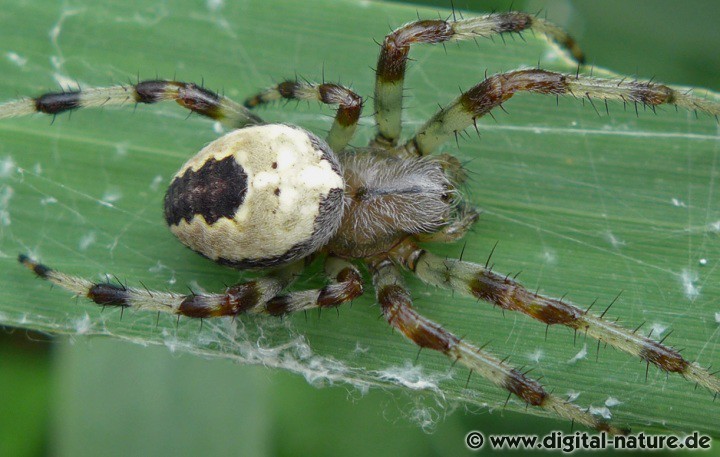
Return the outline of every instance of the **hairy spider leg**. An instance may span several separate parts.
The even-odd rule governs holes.
[[[489,381],[515,395],[529,405],[542,408],[561,417],[584,425],[599,431],[605,431],[612,434],[627,434],[629,430],[619,428],[590,414],[587,410],[547,392],[539,382],[527,376],[506,362],[454,335],[438,324],[418,314],[413,308],[410,294],[404,285],[400,271],[393,261],[387,258],[378,258],[370,262],[376,294],[384,316],[390,325],[397,329],[416,345],[441,352],[451,359],[462,364]]]
[[[274,297],[267,304],[268,313],[272,315],[280,315],[317,308],[332,308],[353,300],[363,294],[364,288],[362,277],[355,265],[343,259],[329,255],[325,261],[325,275],[330,279],[330,283],[321,289],[316,289],[292,292],[288,294]]]
[[[417,43],[436,43],[492,37],[494,35],[532,30],[541,33],[568,51],[580,63],[584,63],[584,55],[574,39],[561,28],[545,20],[523,12],[506,12],[456,20],[421,20],[404,25],[386,36],[382,44],[376,70],[376,80],[374,96],[376,122],[378,131],[375,142],[384,146],[395,146],[401,134],[401,115],[403,100],[404,81],[410,46]]]
[[[217,121],[230,128],[240,128],[247,125],[263,123],[262,119],[237,102],[192,83],[164,80],[145,80],[132,85],[122,85],[99,88],[93,88],[53,93],[46,93],[34,98],[27,98],[0,104],[0,119],[27,115],[35,113],[57,114],[77,109],[141,103],[148,104],[173,100],[186,109]]]
[[[703,112],[716,117],[720,114],[720,103],[707,99],[657,83],[619,79],[603,79],[577,74],[565,74],[539,69],[527,69],[498,74],[489,77],[482,82],[462,94],[449,105],[439,111],[421,127],[415,136],[397,148],[409,154],[421,156],[437,151],[442,145],[458,133],[473,125],[479,117],[483,116],[509,99],[518,92],[529,92],[556,95],[570,95],[579,99],[615,101],[652,107],[665,104],[672,105],[692,111]]]
[[[347,146],[354,134],[362,111],[363,103],[362,98],[350,89],[338,84],[330,83],[320,83],[304,82],[293,80],[287,80],[266,89],[253,96],[247,98],[244,103],[244,107],[251,108],[283,99],[292,100],[315,100],[328,105],[338,105],[333,125],[327,136],[326,141],[333,151],[340,152]]]
[[[331,282],[323,288],[280,294],[300,275],[309,259],[305,259],[271,271],[268,275],[228,287],[222,294],[199,293],[181,294],[137,288],[106,282],[99,283],[60,272],[20,255],[19,261],[38,276],[78,295],[86,297],[99,305],[165,312],[195,318],[234,316],[245,313],[279,315],[310,309],[335,307],[345,302],[350,301],[362,294],[363,286],[361,275],[355,266],[344,260],[329,256],[325,263],[325,272]]]
[[[510,277],[493,272],[485,266],[461,260],[441,258],[419,247],[410,241],[406,241],[391,252],[392,259],[417,275],[425,283],[457,291],[493,304],[505,310],[518,311],[548,325],[562,325],[590,336],[620,350],[639,357],[665,371],[679,374],[690,381],[698,383],[716,394],[720,393],[720,379],[714,376],[696,363],[688,361],[675,349],[611,322],[578,307],[566,301],[550,298],[530,291]]]

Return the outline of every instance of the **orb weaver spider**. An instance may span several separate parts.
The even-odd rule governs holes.
[[[535,69],[518,70],[490,76],[439,111],[408,142],[400,142],[403,81],[409,50],[413,43],[435,43],[531,29],[550,36],[582,61],[582,54],[569,36],[548,22],[523,13],[510,12],[459,20],[421,20],[402,27],[386,37],[378,60],[375,105],[378,134],[367,148],[348,148],[362,109],[362,98],[341,84],[286,81],[247,99],[242,105],[192,83],[158,80],[141,81],[133,85],[46,94],[0,106],[0,119],[39,112],[53,115],[80,108],[174,100],[191,111],[220,122],[235,130],[219,139],[188,161],[173,179],[165,199],[165,221],[184,244],[213,261],[240,269],[268,268],[268,276],[229,287],[224,293],[180,295],[94,282],[57,272],[21,254],[20,261],[41,277],[103,305],[164,311],[195,318],[234,316],[243,313],[284,314],[307,309],[334,307],[361,295],[365,284],[357,264],[365,264],[372,275],[377,298],[388,322],[420,347],[438,350],[530,404],[595,429],[618,433],[623,430],[552,394],[531,377],[415,312],[400,271],[404,268],[429,284],[452,288],[506,309],[520,311],[548,325],[563,325],[583,332],[670,372],[683,375],[717,393],[720,389],[718,379],[668,346],[625,329],[566,302],[530,292],[510,277],[492,272],[488,266],[437,257],[420,246],[426,242],[450,242],[461,238],[477,219],[477,213],[459,190],[465,175],[458,161],[449,155],[433,155],[442,144],[518,92],[579,96],[594,100],[617,100],[651,106],[668,104],[718,115],[719,105],[656,83],[602,79]],[[297,126],[265,123],[249,109],[278,99],[315,100],[340,107],[326,141]],[[315,290],[284,293],[307,263],[319,256],[326,257],[325,269],[331,284]]]

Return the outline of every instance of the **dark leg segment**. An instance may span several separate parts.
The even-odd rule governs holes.
[[[452,103],[435,114],[419,131],[414,138],[398,148],[410,154],[422,156],[434,152],[449,139],[475,123],[477,118],[484,116],[519,92],[529,92],[554,95],[569,95],[579,98],[620,101],[624,103],[653,107],[664,104],[673,105],[693,111],[700,111],[716,117],[720,114],[720,103],[706,99],[656,83],[623,80],[603,79],[580,75],[569,75],[538,69],[515,71],[492,76],[462,94]]]
[[[683,358],[677,350],[613,323],[579,308],[565,301],[551,298],[531,292],[517,282],[507,276],[494,273],[484,266],[454,259],[443,259],[411,243],[407,242],[394,249],[393,256],[395,260],[417,275],[420,279],[429,284],[459,291],[476,298],[489,302],[506,310],[521,312],[547,325],[559,324],[584,333],[615,348],[639,357],[667,372],[676,373],[709,389],[714,393],[720,393],[720,380],[698,365]]]
[[[514,32],[518,33],[530,29],[545,35],[569,51],[578,62],[584,62],[584,55],[575,41],[562,29],[544,20],[522,12],[505,12],[458,20],[421,20],[404,25],[386,36],[382,44],[376,70],[375,103],[375,113],[378,130],[376,142],[380,144],[394,146],[397,142],[401,132],[401,116],[404,80],[410,46],[417,43],[437,43],[472,39]]]
[[[339,152],[345,148],[351,139],[356,129],[362,111],[363,101],[361,97],[351,90],[341,85],[326,83],[318,84],[288,80],[267,89],[247,99],[244,103],[245,107],[250,108],[282,99],[293,100],[316,100],[329,105],[338,105],[335,119],[327,138],[327,142],[334,151]]]
[[[183,107],[201,115],[218,121],[231,128],[239,128],[249,124],[257,124],[263,121],[246,108],[230,99],[208,90],[195,84],[176,81],[157,80],[139,81],[136,85],[124,85],[101,88],[91,88],[83,90],[44,94],[36,98],[13,101],[0,105],[0,119],[28,115],[37,112],[54,115],[76,109],[140,103],[151,104],[163,101],[174,100]]]
[[[438,351],[469,368],[491,382],[515,395],[527,404],[545,409],[567,419],[597,430],[617,434],[627,433],[627,431],[616,427],[592,415],[585,410],[546,391],[539,382],[526,376],[517,369],[483,350],[457,337],[438,324],[423,317],[413,309],[410,295],[404,286],[400,273],[394,263],[389,259],[381,258],[372,261],[370,266],[378,300],[387,322],[418,346]]]

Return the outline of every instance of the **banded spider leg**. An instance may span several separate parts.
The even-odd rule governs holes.
[[[561,417],[597,430],[615,434],[626,434],[628,430],[619,428],[593,415],[588,411],[547,391],[540,383],[485,350],[459,338],[438,324],[422,316],[413,309],[410,294],[403,283],[403,279],[398,267],[389,257],[374,258],[370,263],[376,295],[384,316],[388,323],[419,347],[439,351],[455,362],[462,364],[489,381],[516,396],[529,405],[551,411]]]
[[[247,98],[244,103],[244,107],[251,108],[283,99],[290,100],[316,100],[322,103],[332,105],[338,105],[335,119],[326,140],[333,151],[340,152],[348,145],[354,134],[362,111],[363,101],[361,97],[351,90],[341,85],[332,83],[315,83],[286,80],[255,95]]]
[[[539,32],[569,51],[579,63],[584,63],[584,55],[574,39],[561,28],[545,20],[523,12],[507,12],[492,14],[465,19],[441,20],[420,20],[404,25],[386,36],[382,44],[376,68],[375,101],[375,116],[378,132],[375,139],[376,144],[384,146],[396,146],[401,133],[404,82],[410,46],[417,43],[439,43],[489,37],[528,30]]]
[[[350,262],[330,256],[325,261],[325,274],[331,282],[323,288],[282,293],[301,273],[311,257],[276,269],[266,276],[231,286],[221,294],[203,293],[181,294],[129,287],[108,282],[96,282],[63,273],[36,262],[21,254],[18,260],[38,276],[80,296],[86,297],[99,305],[161,312],[196,318],[205,318],[225,316],[235,316],[246,313],[280,315],[316,308],[331,308],[352,300],[363,293],[363,280],[357,268]]]

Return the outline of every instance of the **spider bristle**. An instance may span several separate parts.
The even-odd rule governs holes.
[[[660,339],[658,343],[662,344],[673,332],[674,330],[675,329],[671,330],[661,339]]]
[[[605,310],[601,313],[599,317],[602,319],[609,310],[616,302],[619,298],[623,292],[623,290],[621,290],[617,295],[611,302]]]
[[[588,314],[589,312],[597,302],[598,300],[597,296],[593,301],[588,307],[585,311],[585,314]]]
[[[146,292],[147,292],[150,297],[150,298],[154,298],[152,293],[142,281],[139,281],[142,286]]]
[[[470,369],[468,376],[466,380],[465,387],[465,389],[467,389],[470,381],[470,379],[473,373],[473,371],[474,370]]]
[[[512,395],[512,393],[508,393],[508,395],[504,403],[503,408],[505,408],[507,406]]]
[[[495,251],[495,250],[499,243],[499,240],[497,240],[493,246],[493,247],[491,250],[485,263],[485,268],[487,269],[491,259]]]
[[[459,356],[458,358],[456,358],[452,361],[451,365],[451,369],[453,369],[459,360]]]
[[[459,260],[462,261],[465,251],[465,250],[467,246],[467,239],[464,243],[460,253]]]

